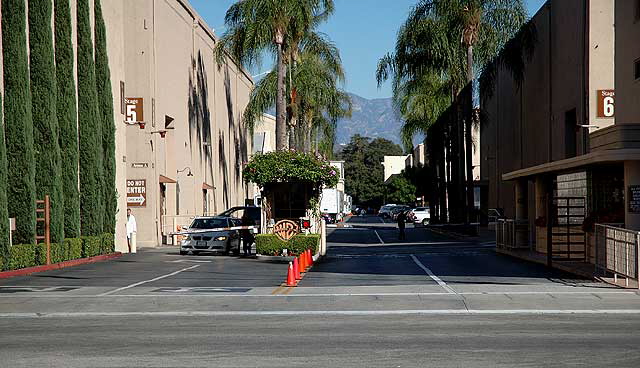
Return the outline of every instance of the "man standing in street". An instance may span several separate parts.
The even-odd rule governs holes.
[[[130,254],[132,251],[132,243],[134,240],[134,236],[137,231],[137,225],[136,220],[132,213],[131,209],[127,209],[127,219],[126,228],[127,234],[128,250]]]
[[[399,240],[405,240],[405,229],[407,216],[405,211],[401,211],[398,215],[397,217],[397,221],[399,232]]]

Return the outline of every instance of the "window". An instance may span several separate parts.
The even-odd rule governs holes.
[[[634,63],[634,76],[635,80],[640,80],[640,59],[636,59]]]
[[[577,125],[577,113],[575,108],[570,110],[565,113],[565,158],[575,157],[577,153],[577,138],[576,140],[577,132],[576,133]]]

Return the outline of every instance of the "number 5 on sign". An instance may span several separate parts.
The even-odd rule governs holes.
[[[613,118],[615,115],[615,90],[597,90],[597,118]]]
[[[135,123],[144,122],[143,113],[143,98],[125,98],[126,112],[125,122],[129,123]]]

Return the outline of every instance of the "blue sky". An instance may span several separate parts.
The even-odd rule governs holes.
[[[416,4],[418,0],[335,0],[336,10],[331,19],[320,28],[340,49],[343,62],[347,75],[346,90],[366,98],[383,98],[390,97],[391,93],[389,84],[378,88],[375,79],[375,75],[378,59],[394,48],[396,34],[399,27],[404,21],[412,6]],[[191,4],[215,31],[219,35],[224,34],[224,13],[235,0],[190,0]],[[525,0],[530,14],[534,14],[544,4],[545,0]],[[255,75],[269,69],[271,60],[265,59],[262,66],[250,72]]]

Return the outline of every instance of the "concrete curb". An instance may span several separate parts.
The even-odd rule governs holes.
[[[589,279],[598,280],[596,276],[590,273],[586,272],[563,265],[556,262],[553,262],[551,267],[559,270],[575,275]],[[519,259],[547,266],[545,261],[531,257],[522,256],[502,249],[496,248],[496,253],[502,254],[508,256]]]
[[[35,266],[16,270],[6,271],[0,272],[0,279],[29,275],[31,274],[70,267],[79,265],[99,262],[116,258],[122,256],[122,252],[116,252],[108,254],[85,258],[76,259],[48,265]]]

